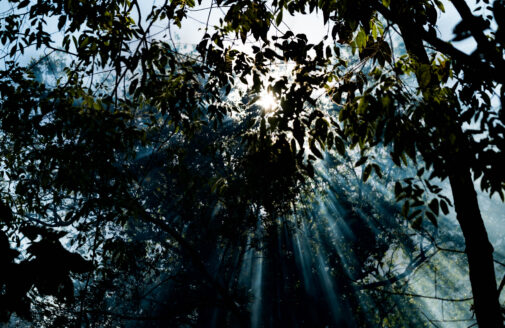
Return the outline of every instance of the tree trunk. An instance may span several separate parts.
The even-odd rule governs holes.
[[[468,261],[470,281],[473,295],[475,313],[479,327],[486,328],[504,327],[496,281],[493,256],[493,248],[489,240],[487,233],[480,211],[470,169],[464,165],[465,160],[460,151],[455,154],[448,154],[449,158],[456,155],[456,159],[446,158],[446,165],[448,169],[450,182],[458,221],[464,236]],[[430,64],[428,56],[422,40],[411,31],[407,14],[392,4],[393,11],[397,13],[397,22],[407,50],[418,62],[425,64]],[[459,137],[459,142],[464,143],[463,134],[460,126],[453,126]]]
[[[458,221],[462,230],[464,236],[468,261],[470,279],[474,301],[474,308],[478,325],[483,328],[492,327],[503,327],[503,321],[500,307],[494,268],[493,255],[493,248],[489,240],[480,211],[477,200],[477,197],[469,169],[458,169],[453,171],[451,176],[449,177]]]

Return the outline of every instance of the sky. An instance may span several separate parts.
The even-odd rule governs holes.
[[[201,4],[189,10],[187,17],[182,23],[181,29],[176,26],[172,26],[170,30],[170,34],[164,33],[157,34],[155,38],[169,37],[171,35],[176,44],[182,50],[190,51],[198,44],[205,31],[205,27],[208,20],[209,32],[212,31],[212,26],[217,25],[220,18],[224,16],[224,10],[211,6],[211,0],[203,0]],[[304,33],[310,42],[318,43],[327,32],[323,22],[323,18],[321,14],[315,13],[308,15],[299,15],[292,16],[285,10],[283,17],[283,23],[278,28],[279,31],[286,31],[289,27],[295,34]],[[450,1],[442,1],[447,12],[439,14],[438,29],[439,35],[441,39],[449,41],[452,37],[452,30],[459,20],[459,16]],[[56,31],[57,22],[57,18],[49,18],[47,21],[46,32],[51,33],[55,41],[55,44],[59,44],[63,38],[62,34]],[[20,55],[18,59],[20,63],[28,63],[30,59],[44,54],[44,52],[30,48],[25,51],[24,57]],[[470,38],[453,44],[464,52],[470,53],[475,47],[475,42]],[[158,0],[151,1],[141,1],[143,13],[144,20],[153,4],[160,5],[162,1]],[[11,7],[7,0],[0,0],[0,15],[7,12]],[[155,25],[153,30],[154,34],[162,30],[166,30],[166,26],[161,26]],[[243,50],[249,48],[241,44],[241,41],[234,44]],[[472,8],[476,6],[475,1],[471,1]],[[4,53],[9,49],[0,49]]]

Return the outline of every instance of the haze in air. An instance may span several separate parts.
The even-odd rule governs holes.
[[[1,0],[0,5],[0,302],[0,323],[10,327],[503,327],[505,252],[503,238],[505,139],[504,84],[505,1],[424,0],[413,3],[401,0],[283,0],[265,1],[183,0],[143,2],[136,0],[85,1]]]

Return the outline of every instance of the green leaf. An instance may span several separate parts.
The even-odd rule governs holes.
[[[373,23],[372,26],[372,36],[374,40],[377,40],[377,28],[375,23]]]
[[[361,28],[358,33],[355,40],[356,44],[359,49],[360,53],[366,46],[367,40],[367,37],[365,31]]]
[[[431,80],[431,69],[430,65],[426,64],[421,64],[423,65],[420,65],[417,71],[418,73],[418,78],[420,86],[420,87],[424,88],[428,86]]]
[[[89,42],[90,41],[89,37],[84,37],[86,38],[83,38],[79,45],[80,48],[84,48]]]
[[[438,8],[444,13],[445,13],[445,8],[442,2],[443,1],[437,0],[435,0],[435,3]]]
[[[368,101],[366,97],[364,96],[362,97],[361,97],[359,102],[358,104],[357,113],[362,115],[363,114],[364,114],[368,105]]]
[[[277,15],[276,18],[275,22],[278,27],[282,22],[283,14],[283,10],[281,9]]]

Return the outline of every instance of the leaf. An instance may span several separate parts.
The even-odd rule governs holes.
[[[211,188],[211,192],[214,193],[221,193],[223,189],[226,185],[226,179],[224,178],[219,178],[212,184]]]
[[[449,209],[447,204],[445,200],[440,200],[440,206],[441,210],[444,215],[448,215],[449,213]]]
[[[343,156],[344,154],[345,156],[345,147],[344,143],[340,137],[336,136],[335,137],[335,146],[339,154]]]
[[[428,206],[432,212],[436,215],[440,214],[439,213],[439,204],[438,199],[433,199],[429,204]]]
[[[239,34],[240,34],[240,37],[243,44],[247,43],[246,42],[247,36],[247,31],[245,30],[241,30]]]
[[[405,201],[402,207],[402,214],[404,217],[408,217],[408,216],[410,209],[410,203],[409,201]]]
[[[372,36],[374,40],[377,40],[377,27],[375,23],[371,23],[372,25]]]
[[[431,69],[430,65],[426,64],[422,64],[418,69],[418,76],[420,87],[424,88],[428,86],[431,80]]]
[[[15,44],[12,48],[9,55],[11,56],[9,57],[13,57],[15,54],[17,50],[17,45]]]
[[[282,22],[283,14],[283,10],[281,9],[276,17],[276,18],[275,22],[278,27]]]
[[[18,6],[18,9],[20,9],[24,8],[28,6],[30,2],[30,0],[23,0],[25,1],[21,1]]]
[[[363,29],[361,28],[358,33],[355,40],[356,44],[359,49],[360,53],[365,47],[367,42],[367,37]]]
[[[88,45],[90,41],[90,38],[88,37],[84,37],[81,41],[79,45],[79,48],[85,48],[87,44]]]
[[[364,170],[362,175],[362,179],[365,183],[367,181],[372,171],[372,165],[367,165]]]
[[[395,196],[398,197],[403,191],[403,189],[401,183],[397,181],[395,184],[394,193],[395,191]]]
[[[438,227],[438,224],[436,216],[431,212],[427,211],[426,210],[426,215],[432,224],[436,227]]]
[[[58,30],[61,30],[65,24],[67,19],[67,16],[65,15],[61,15],[58,20]]]
[[[404,152],[403,151],[400,155],[401,160],[402,160],[406,167],[408,164],[407,158],[406,156]]]
[[[130,95],[133,95],[136,89],[138,83],[138,79],[137,78],[135,79],[131,82],[129,87],[129,91],[128,91]]]
[[[398,165],[396,166],[401,167],[401,162],[399,158],[398,154],[394,153],[391,153],[391,158],[395,165]]]
[[[281,38],[283,39],[287,39],[295,35],[294,34],[292,31],[288,30]]]
[[[437,7],[444,13],[445,13],[445,8],[442,2],[443,1],[437,0],[434,1]]]
[[[328,149],[331,149],[333,146],[334,142],[334,138],[333,133],[329,132],[327,136],[327,139],[326,140]]]
[[[306,168],[307,173],[311,179],[312,178],[314,177],[314,170],[313,165],[309,162],[306,167]]]
[[[311,139],[309,143],[310,147],[310,149],[314,155],[321,159],[323,159],[323,155],[322,154],[319,150],[315,144],[315,143],[314,139]]]
[[[369,156],[363,156],[355,163],[355,167],[361,166],[362,165],[367,161],[368,157]]]
[[[381,179],[382,179],[383,175],[382,176],[381,168],[376,164],[372,164],[374,170],[377,176]]]
[[[421,216],[419,217],[418,217],[413,221],[411,226],[412,226],[413,229],[418,230],[420,229],[423,219]]]
[[[362,115],[363,114],[365,113],[368,106],[368,100],[365,96],[361,97],[359,102],[358,105],[357,109],[357,113]]]
[[[329,58],[333,55],[332,54],[331,47],[329,46],[327,46],[325,52],[326,50],[326,57]]]

